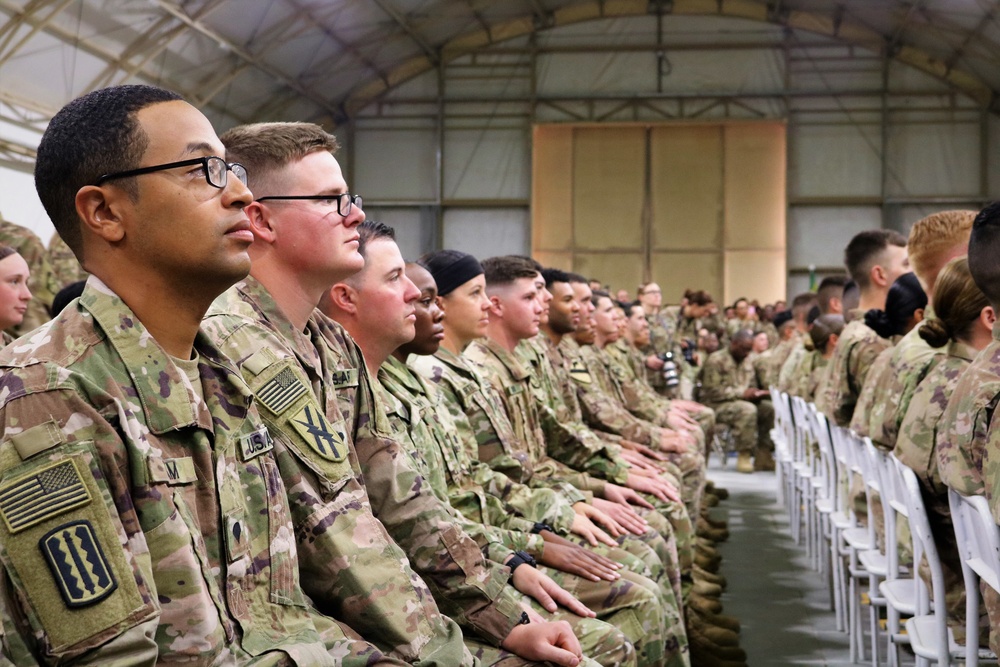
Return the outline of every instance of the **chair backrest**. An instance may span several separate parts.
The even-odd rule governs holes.
[[[834,452],[831,432],[828,421],[824,415],[812,404],[808,404],[808,410],[811,422],[813,436],[818,444],[820,458],[818,471],[823,481],[821,492],[824,497],[831,498],[835,497],[837,493],[837,464]]]
[[[887,452],[871,446],[869,450],[870,455],[879,475],[881,483],[881,499],[886,525],[886,550],[888,574],[886,578],[890,580],[899,578],[899,556],[898,541],[896,537],[897,514],[908,518],[909,512],[903,487],[903,481],[895,465]]]
[[[832,447],[836,463],[836,475],[837,509],[854,518],[853,508],[849,496],[849,491],[852,473],[851,468],[851,448],[848,442],[851,434],[842,427],[827,422],[830,429]],[[825,421],[827,416],[821,415]]]
[[[934,602],[934,631],[938,655],[937,660],[939,664],[950,664],[950,658],[946,617],[945,590],[944,575],[924,503],[919,481],[915,473],[892,455],[892,460],[903,482],[903,489],[908,510],[914,563],[920,563],[921,556],[926,560],[932,583],[931,592]],[[925,587],[918,585],[917,613],[924,616],[931,611]]]
[[[790,396],[795,429],[795,437],[792,452],[794,461],[806,463],[811,465],[812,461],[810,443],[811,434],[810,417],[807,405],[804,399],[798,396]]]
[[[983,496],[966,497],[949,488],[949,501],[960,557],[972,570],[981,579],[994,589],[1000,591],[1000,529],[993,520],[987,501]]]

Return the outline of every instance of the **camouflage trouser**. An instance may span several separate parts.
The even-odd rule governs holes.
[[[989,647],[996,655],[1000,656],[1000,593],[992,588],[984,581],[980,581],[980,589],[982,600],[988,615],[990,631],[989,632]]]
[[[683,453],[676,453],[668,454],[668,459],[676,468],[673,474],[664,477],[676,485],[681,492],[685,507],[689,516],[696,517],[700,516],[701,499],[704,492],[707,462],[704,452],[704,440],[699,432],[696,444]]]
[[[583,657],[578,667],[631,667],[637,664],[634,649],[621,633],[611,626],[597,619],[585,619],[577,617],[580,621],[574,628],[574,633],[580,642]],[[506,650],[466,636],[465,642],[467,647],[483,667],[547,667],[552,664],[548,662],[542,663],[524,659]]]
[[[691,415],[698,423],[702,431],[703,436],[706,442],[713,436],[716,419],[716,415],[714,410],[706,406],[702,405],[699,410],[695,411]]]
[[[625,637],[635,648],[637,665],[652,667],[659,665],[687,665],[688,646],[685,627],[675,601],[663,599],[659,586],[652,580],[629,571],[621,571],[622,578],[615,582],[593,582],[547,568],[543,571],[595,612],[599,619],[621,630]],[[576,616],[560,612],[555,617],[573,623]],[[537,603],[531,602],[538,611],[542,609]]]
[[[764,399],[757,404],[742,400],[735,400],[722,403],[714,407],[716,421],[726,425],[730,428],[737,451],[741,453],[745,452],[753,454],[757,451],[773,451],[774,447],[770,437],[770,431],[774,423],[774,410],[770,400]]]

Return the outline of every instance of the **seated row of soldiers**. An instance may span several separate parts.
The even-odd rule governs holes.
[[[779,373],[777,387],[810,400],[835,424],[870,438],[876,447],[891,452],[917,474],[945,574],[947,599],[934,602],[947,608],[948,624],[960,644],[977,641],[1000,654],[1000,601],[996,592],[984,585],[978,637],[965,637],[965,588],[947,497],[949,487],[964,495],[985,495],[996,519],[1000,520],[1000,469],[994,463],[1000,438],[991,423],[1000,393],[1000,352],[996,312],[1000,305],[1000,205],[994,204],[980,211],[948,211],[928,216],[914,224],[908,239],[888,230],[862,232],[853,238],[845,250],[845,263],[857,290],[858,308],[841,309],[853,296],[832,288],[837,297],[818,301],[823,314],[811,324],[812,351],[797,342]],[[904,556],[910,552],[905,531],[899,545]],[[878,529],[881,533],[881,508],[872,508]],[[926,568],[914,566],[922,577],[929,577]],[[796,326],[800,341],[805,330]]]
[[[725,527],[705,511],[721,498],[705,480],[705,436],[713,429],[713,412],[696,403],[666,400],[641,383],[635,348],[616,346],[621,318],[580,279],[515,256],[480,261],[464,253],[443,250],[406,265],[388,227],[365,219],[360,197],[350,194],[335,155],[337,140],[312,123],[267,123],[237,127],[218,137],[207,118],[172,92],[150,86],[119,86],[92,92],[66,105],[50,122],[37,152],[35,187],[60,236],[91,275],[81,295],[51,321],[8,344],[0,354],[0,615],[3,659],[13,664],[498,665],[743,665],[736,619],[720,614],[723,580],[712,539],[725,539]]]

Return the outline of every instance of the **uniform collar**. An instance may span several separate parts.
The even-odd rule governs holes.
[[[500,345],[488,337],[477,340],[478,344],[495,356],[506,368],[511,375],[518,381],[523,381],[531,375],[519,360]]]
[[[289,346],[296,356],[301,365],[308,367],[318,374],[320,366],[319,356],[315,346],[308,332],[308,326],[305,331],[297,330],[285,314],[264,285],[252,276],[248,277],[236,285],[234,289],[239,293],[240,297],[254,308],[260,317],[264,319]]]
[[[410,368],[394,356],[391,355],[382,365],[379,370],[380,374],[384,373],[387,376],[393,381],[402,386],[411,394],[427,395],[427,390],[422,381]]]
[[[79,302],[81,307],[89,312],[121,359],[128,372],[145,417],[145,423],[152,432],[158,434],[184,427],[196,425],[208,431],[214,430],[212,418],[204,402],[191,400],[183,374],[121,298],[95,276],[90,276]],[[251,402],[251,393],[228,361],[209,341],[200,329],[193,344],[204,365],[212,367],[219,380],[219,389],[232,393],[225,398],[232,407],[239,405],[245,413]]]

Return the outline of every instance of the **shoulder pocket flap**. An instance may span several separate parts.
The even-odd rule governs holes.
[[[62,431],[57,423],[53,420],[49,420],[10,437],[11,442],[22,460],[26,460],[39,453],[55,447],[66,442]]]
[[[34,632],[46,635],[51,653],[58,655],[73,647],[90,648],[106,641],[123,629],[152,617],[156,612],[152,603],[144,601],[139,589],[140,580],[129,561],[133,557],[122,548],[124,533],[104,486],[90,446],[84,443],[74,443],[66,448],[74,450],[54,460],[22,466],[7,472],[0,486],[4,519],[0,524],[0,550],[13,584],[32,611],[28,616]]]

